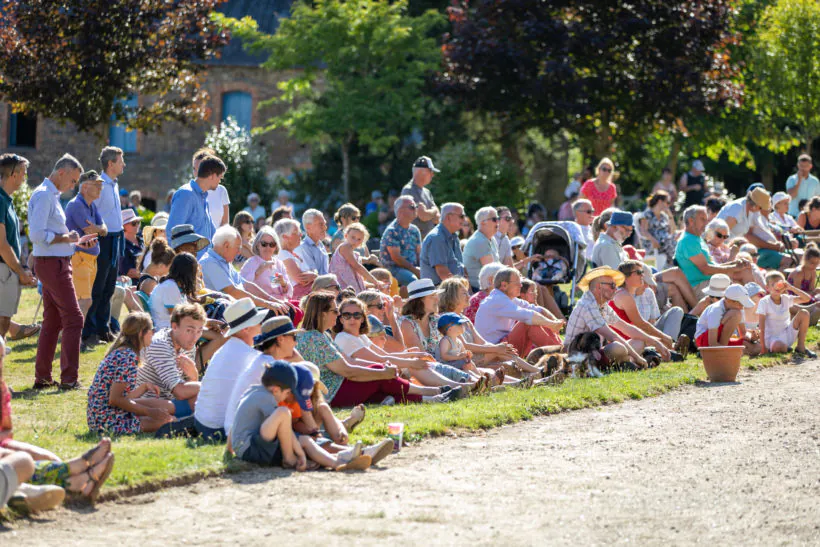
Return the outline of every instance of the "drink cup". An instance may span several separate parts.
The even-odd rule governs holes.
[[[394,448],[393,452],[396,453],[400,451],[403,440],[404,423],[388,423],[388,437],[393,440],[394,444]]]

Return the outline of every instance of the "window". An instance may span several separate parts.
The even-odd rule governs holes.
[[[8,143],[9,147],[25,147],[36,148],[37,119],[37,115],[28,115],[20,113],[13,113],[10,106],[8,122],[9,128]]]
[[[113,113],[109,131],[109,145],[121,148],[124,152],[137,153],[137,132],[133,130],[128,131],[124,125],[114,123],[115,121]],[[117,102],[124,105],[127,108],[136,108],[138,105],[138,100],[136,95],[130,95],[126,100],[118,99]]]
[[[250,93],[237,91],[223,94],[222,99],[222,121],[226,121],[229,117],[233,117],[241,128],[249,131],[251,129],[252,109],[252,97]]]

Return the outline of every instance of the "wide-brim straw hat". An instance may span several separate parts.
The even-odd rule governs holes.
[[[246,297],[233,302],[223,311],[223,319],[227,322],[229,329],[224,336],[227,338],[246,328],[258,325],[262,322],[267,315],[267,310],[263,309],[257,308],[251,299]]]
[[[595,268],[587,272],[578,284],[579,288],[584,291],[588,290],[590,283],[594,280],[603,277],[611,277],[617,286],[619,286],[623,284],[625,280],[624,274],[619,271],[606,266]]]
[[[261,333],[254,337],[254,347],[258,348],[266,342],[277,337],[290,334],[297,334],[304,331],[294,326],[291,320],[288,316],[276,316],[266,320],[262,324]]]

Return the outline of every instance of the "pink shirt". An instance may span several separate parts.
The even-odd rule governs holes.
[[[606,190],[602,192],[596,188],[594,179],[590,179],[583,184],[580,191],[581,195],[591,202],[596,216],[601,214],[605,209],[612,207],[617,196],[617,191],[616,187],[613,183],[609,182]]]
[[[276,298],[282,300],[288,300],[292,298],[293,294],[293,286],[288,277],[286,269],[283,263],[275,256],[272,259],[270,264],[257,273],[257,271],[264,261],[260,256],[254,255],[246,260],[240,271],[240,276],[244,279],[257,284],[267,293]],[[272,277],[277,274],[282,275],[287,283],[286,287],[283,287],[277,282],[272,281]]]

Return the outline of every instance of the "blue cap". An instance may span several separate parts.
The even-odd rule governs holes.
[[[760,188],[765,190],[765,187],[763,183],[759,182],[755,182],[749,186],[747,190],[747,194],[751,192],[756,188]]]
[[[624,211],[614,211],[608,223],[609,226],[633,226],[633,218],[632,214]]]
[[[297,363],[292,365],[296,372],[297,378],[297,387],[293,392],[295,398],[301,409],[305,411],[312,411],[313,407],[311,397],[315,381],[312,372],[306,367]]]
[[[119,195],[125,197],[126,197],[130,194],[128,194],[128,190],[124,188],[121,188],[119,192]]]
[[[385,327],[381,320],[379,320],[376,316],[372,315],[368,315],[369,329],[368,336],[375,336],[381,334],[385,332]]]
[[[467,323],[470,320],[465,317],[458,314],[452,312],[448,312],[441,315],[438,320],[437,326],[440,331],[445,330],[453,325],[458,325]]]
[[[287,362],[282,360],[276,360],[271,363],[267,364],[261,378],[261,383],[267,387],[273,384],[274,382],[288,387],[295,395],[297,391],[297,374],[294,366]]]

